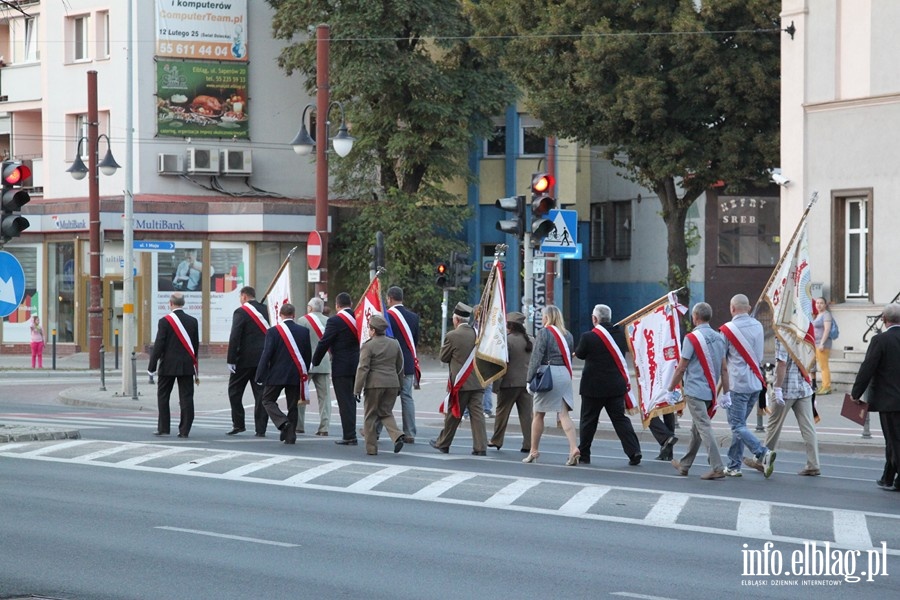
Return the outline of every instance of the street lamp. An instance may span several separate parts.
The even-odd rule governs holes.
[[[102,309],[100,303],[101,288],[100,277],[100,224],[99,171],[106,175],[112,175],[120,167],[113,157],[110,148],[110,139],[106,134],[98,136],[97,71],[87,71],[88,135],[78,140],[76,156],[68,171],[75,180],[83,180],[89,173],[89,234],[90,256],[90,305],[88,309],[89,357],[89,368],[100,369],[100,351],[102,344]],[[99,153],[99,141],[101,137],[106,138],[107,152],[103,160],[98,163]],[[82,152],[82,144],[86,140],[89,160],[87,167],[81,158]]]
[[[315,289],[317,296],[327,301],[328,253],[328,165],[327,145],[324,141],[328,136],[328,117],[330,110],[336,106],[340,112],[341,124],[337,133],[332,140],[335,153],[341,157],[347,156],[351,150],[355,139],[349,135],[342,104],[330,100],[329,70],[330,28],[327,24],[319,24],[316,30],[316,105],[309,104],[305,107],[302,116],[300,129],[291,144],[295,152],[300,155],[310,155],[315,148],[316,154],[316,166],[315,227],[322,240],[320,268],[324,275],[316,284]],[[316,112],[316,139],[324,142],[318,144],[311,137],[306,127],[306,117],[311,108]]]

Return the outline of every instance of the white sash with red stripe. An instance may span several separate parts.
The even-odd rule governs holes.
[[[249,302],[242,304],[241,308],[249,315],[251,319],[260,329],[264,334],[268,329],[268,323],[259,311],[251,304]]]
[[[715,415],[716,409],[717,386],[711,361],[711,352],[704,336],[695,330],[685,335],[691,342],[708,384],[712,395],[712,400],[707,410],[710,419]]]
[[[448,380],[447,388],[448,393],[444,400],[439,407],[439,412],[443,414],[449,409],[452,415],[457,418],[461,418],[461,413],[459,405],[459,392],[473,371],[476,352],[474,347],[470,354],[465,361],[454,380]]]
[[[199,375],[198,360],[190,338],[180,319],[173,313],[170,313],[164,316],[168,320],[180,342],[188,353],[193,363],[195,378]]]
[[[721,327],[720,331],[736,349],[747,364],[752,372],[765,388],[767,382],[760,369],[759,364],[761,358],[753,357],[749,349],[750,345],[748,341],[741,331],[739,327],[732,322],[728,322]]]
[[[630,410],[636,407],[637,403],[631,390],[631,383],[627,373],[625,358],[612,336],[606,329],[599,325],[597,325],[593,328],[593,332],[602,340],[608,351],[612,356],[626,384],[627,391],[626,396],[626,408]]]
[[[307,367],[300,352],[292,333],[284,321],[283,321],[276,326],[281,337],[288,349],[289,354],[293,360],[300,375],[301,384],[300,388],[301,402],[307,403],[309,395],[309,380]]]
[[[352,312],[349,312],[349,309],[343,309],[337,313],[337,316],[341,318],[354,333],[359,340],[359,329],[358,329],[355,317]]]
[[[310,314],[306,314],[304,317],[311,327],[315,332],[319,339],[324,335],[324,331],[322,325],[317,318]]]
[[[411,330],[401,311],[399,311],[396,307],[392,307],[387,310],[396,320],[399,323],[401,332],[405,340],[406,344],[410,350],[414,361],[415,371],[415,379],[418,383],[421,379],[421,372],[416,349]]]

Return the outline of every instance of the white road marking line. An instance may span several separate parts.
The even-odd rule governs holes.
[[[859,512],[843,510],[833,510],[833,524],[835,543],[856,548],[867,549],[872,548],[872,543],[871,536],[868,529],[866,515]]]
[[[185,473],[199,467],[222,460],[228,460],[240,455],[242,454],[238,452],[227,452],[223,453],[215,453],[208,456],[197,458],[177,466],[171,468],[168,470],[177,473]]]
[[[507,485],[485,501],[485,505],[498,507],[507,506],[511,504],[527,491],[540,483],[540,480],[534,479],[519,479]]]
[[[72,458],[73,462],[85,463],[121,452],[138,445],[130,446],[115,446]]]
[[[285,480],[284,483],[290,485],[297,485],[304,484],[316,478],[353,463],[346,461],[333,461],[306,470]]]
[[[241,478],[249,474],[267,467],[291,460],[297,457],[289,455],[279,455],[270,457],[256,462],[243,465],[222,474],[224,478],[234,479]]]
[[[739,505],[736,528],[739,533],[744,533],[750,535],[771,535],[770,519],[771,509],[771,503],[752,500],[742,500]]]
[[[368,491],[387,480],[406,471],[410,470],[410,467],[400,466],[391,466],[369,475],[363,478],[346,488],[349,491],[359,492]]]
[[[612,489],[606,486],[590,486],[582,489],[574,495],[564,504],[557,510],[561,513],[570,516],[579,516],[584,514],[601,498]]]
[[[178,447],[169,447],[140,456],[133,457],[116,463],[120,466],[137,466],[144,462],[146,462],[158,458],[160,458],[183,452],[184,448]],[[155,446],[138,446],[145,448],[155,448]]]
[[[426,486],[413,494],[411,498],[427,500],[435,499],[445,492],[459,484],[475,477],[478,474],[472,473],[453,473],[445,477]]]
[[[41,456],[54,451],[73,447],[85,444],[86,443],[93,443],[86,440],[72,440],[70,441],[62,442],[41,447],[29,452],[20,454],[19,456],[36,457]]]
[[[663,493],[659,499],[654,505],[644,519],[648,523],[656,525],[668,525],[677,523],[677,519],[684,507],[690,499],[690,495],[679,493]]]
[[[165,526],[158,526],[154,529],[194,534],[197,535],[234,540],[267,545],[290,548],[295,547],[300,547],[300,545],[240,536],[205,531]]]

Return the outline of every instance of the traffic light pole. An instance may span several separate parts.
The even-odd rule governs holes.
[[[447,322],[449,298],[449,288],[443,288],[443,298],[441,306],[441,346],[443,346],[444,341],[447,331]]]
[[[531,244],[531,234],[525,231],[523,241],[524,267],[524,286],[522,301],[522,311],[526,316],[526,320],[530,321],[533,317],[533,263],[534,253]]]
[[[90,272],[90,304],[88,310],[89,369],[99,369],[101,361],[100,353],[102,342],[102,321],[100,267],[100,214],[98,154],[99,150],[99,136],[97,82],[97,71],[92,70],[87,72],[88,129],[89,185],[89,224]]]

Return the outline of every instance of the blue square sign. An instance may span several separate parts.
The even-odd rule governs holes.
[[[547,218],[554,223],[554,228],[543,240],[540,248],[542,252],[566,254],[577,252],[577,210],[565,210],[555,209],[548,212]]]

